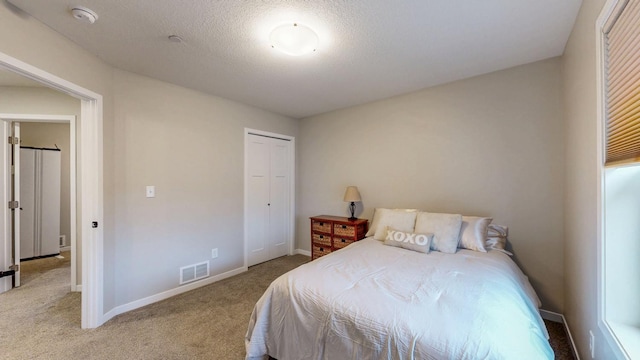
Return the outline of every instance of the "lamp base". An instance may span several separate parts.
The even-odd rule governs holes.
[[[354,221],[358,219],[354,216],[355,210],[356,207],[355,202],[352,201],[349,206],[349,208],[351,216],[351,217],[347,219],[350,221]]]

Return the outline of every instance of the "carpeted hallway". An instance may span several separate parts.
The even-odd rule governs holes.
[[[69,293],[70,267],[68,253],[63,253],[64,259],[48,258],[22,263],[22,273],[23,286],[0,295],[0,358],[9,359],[244,359],[244,337],[252,308],[271,281],[281,274],[306,262],[310,259],[301,255],[283,257],[251,268],[247,272],[202,288],[118,316],[97,329],[85,330],[80,329],[80,293]],[[564,331],[558,324],[547,323],[557,359],[572,359]]]

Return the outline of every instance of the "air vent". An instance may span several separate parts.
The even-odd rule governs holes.
[[[180,284],[184,284],[200,279],[205,278],[209,276],[209,261],[191,265],[180,268]]]

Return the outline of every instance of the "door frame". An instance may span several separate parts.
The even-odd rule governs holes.
[[[244,128],[244,221],[243,233],[244,245],[244,268],[248,268],[248,254],[249,250],[247,237],[249,224],[248,219],[248,188],[249,184],[248,179],[248,159],[249,135],[255,135],[285,140],[290,141],[291,146],[289,164],[290,164],[289,171],[290,182],[289,187],[290,202],[289,239],[287,239],[289,246],[289,255],[294,255],[295,247],[294,241],[295,237],[295,149],[295,137],[248,128]]]
[[[71,260],[71,286],[70,288],[72,292],[81,291],[81,286],[77,286],[77,245],[76,240],[77,213],[76,204],[77,199],[76,188],[76,161],[77,157],[76,144],[76,116],[72,115],[52,115],[30,114],[8,114],[0,113],[0,119],[12,122],[27,123],[64,123],[69,124],[70,129],[69,134],[69,160],[70,167],[69,171],[70,185],[69,193],[70,197],[70,220]]]
[[[80,131],[77,138],[80,143],[78,162],[80,173],[78,184],[80,203],[80,215],[82,220],[80,228],[80,236],[83,242],[82,251],[82,284],[81,307],[81,328],[94,328],[99,326],[104,322],[103,299],[103,239],[104,235],[103,184],[103,96],[0,52],[0,68],[4,69],[29,78],[55,90],[65,93],[81,101]],[[5,194],[7,185],[5,179],[2,179],[3,194]],[[94,222],[98,227],[93,228]],[[7,239],[5,235],[5,248]]]

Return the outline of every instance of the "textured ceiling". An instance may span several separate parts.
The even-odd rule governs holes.
[[[393,96],[431,86],[561,55],[580,7],[582,0],[315,0],[182,0],[8,0],[12,3],[115,67],[166,81],[296,118],[300,118]],[[318,33],[320,40],[318,51],[308,56],[292,57],[276,52],[268,43],[269,31],[278,25],[294,21],[310,26]],[[69,11],[70,4],[89,7],[100,16],[93,26],[74,20]],[[183,37],[184,43],[170,42],[167,37],[173,34]]]

